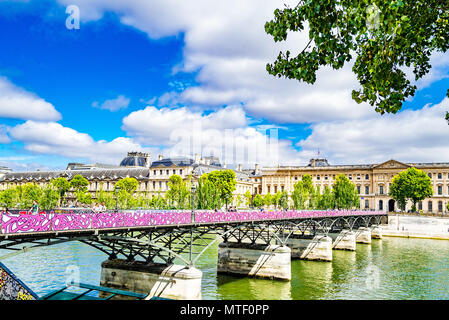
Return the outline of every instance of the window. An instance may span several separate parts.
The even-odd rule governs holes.
[[[180,174],[181,176],[182,174],[182,170],[181,168],[179,172]]]
[[[421,200],[418,204],[418,210],[422,210],[422,209],[423,205],[422,207],[422,202]]]
[[[384,194],[384,191],[383,186],[379,186],[379,192],[380,194]]]
[[[267,186],[267,193],[270,193],[270,186]]]
[[[432,177],[432,173],[428,173],[428,175],[431,179]]]
[[[352,180],[352,174],[349,174],[349,179]]]
[[[383,210],[383,201],[381,200],[379,200],[379,210]]]
[[[357,191],[359,195],[360,193],[360,186],[357,186]]]
[[[153,174],[156,175],[156,170],[155,171],[154,169]]]
[[[156,183],[157,182],[153,181],[153,191],[156,187]]]
[[[298,178],[297,176],[294,177],[296,181]]]
[[[366,180],[369,180],[369,174],[366,174],[365,177]]]
[[[438,212],[442,212],[443,210],[443,203],[444,202],[440,201],[438,203]]]
[[[442,186],[438,186],[438,195],[442,195]]]
[[[365,194],[369,194],[369,186],[365,186]]]
[[[163,173],[162,169],[161,171],[160,169],[160,175],[164,174]]]
[[[432,212],[433,208],[432,207],[432,201],[428,201],[428,211],[431,212]]]
[[[438,173],[438,179],[442,179],[442,173]]]
[[[166,174],[169,175],[169,170],[166,170]]]
[[[365,209],[369,209],[369,200],[365,200]]]
[[[360,174],[357,174],[357,180],[360,180]]]
[[[328,176],[326,174],[324,178],[326,180],[328,180]]]
[[[176,170],[174,168],[173,170],[173,174],[176,174]]]
[[[281,186],[281,190],[283,193],[284,189],[284,186]]]
[[[317,175],[317,180],[320,180],[320,175]]]

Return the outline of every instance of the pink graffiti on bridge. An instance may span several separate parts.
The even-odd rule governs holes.
[[[137,211],[94,213],[71,213],[65,214],[55,213],[54,212],[36,215],[26,214],[8,214],[2,213],[0,221],[1,224],[0,233],[5,234],[77,230],[101,229],[131,227],[171,225],[182,225],[192,223],[192,215],[191,211],[161,211],[135,210]],[[373,211],[332,210],[312,211],[293,211],[259,211],[225,212],[196,211],[194,219],[195,224],[208,223],[250,221],[273,220],[286,218],[290,219],[299,218],[315,218],[348,216],[385,215],[385,212]]]

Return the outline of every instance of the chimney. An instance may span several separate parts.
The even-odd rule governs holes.
[[[237,171],[242,171],[242,164],[238,164]]]
[[[158,158],[160,162],[163,158],[163,155],[159,155]]]
[[[255,174],[259,174],[259,164],[255,164]]]
[[[145,166],[149,168],[151,166],[150,157],[150,153],[146,153],[145,156]]]
[[[194,163],[197,164],[201,163],[200,162],[199,154],[197,153],[195,153]]]

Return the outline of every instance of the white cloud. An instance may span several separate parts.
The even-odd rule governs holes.
[[[11,140],[8,135],[9,127],[5,125],[1,124],[0,125],[0,144],[7,144],[11,142]]]
[[[130,99],[120,94],[117,98],[113,99],[107,100],[100,104],[96,101],[92,103],[93,107],[105,110],[110,110],[108,111],[114,112],[128,107],[130,100]]]
[[[247,166],[257,164],[272,165],[276,163],[291,163],[298,160],[298,152],[292,146],[290,141],[278,140],[276,127],[268,126],[260,126],[258,129],[248,126],[249,121],[241,107],[237,106],[230,106],[215,112],[204,114],[200,112],[193,112],[186,108],[169,109],[165,108],[159,109],[148,105],[145,109],[133,112],[123,119],[123,129],[131,136],[144,145],[164,145],[163,156],[192,156],[196,153],[206,156],[213,155],[219,157],[223,163],[232,164],[242,163]]]
[[[39,154],[50,154],[74,158],[84,158],[96,162],[102,162],[116,164],[125,156],[128,151],[146,151],[146,149],[132,139],[125,137],[119,137],[111,141],[100,140],[96,141],[87,134],[79,132],[55,122],[43,122],[27,121],[24,123],[16,126],[10,129],[10,136],[14,139],[23,142],[26,150]]]
[[[61,119],[61,114],[55,109],[53,105],[40,98],[34,94],[26,91],[16,86],[4,77],[0,77],[0,117],[5,118],[10,118],[28,120],[51,121]]]
[[[394,115],[388,114],[371,119],[329,122],[312,125],[312,135],[296,144],[302,149],[301,156],[306,157],[315,154],[318,147],[322,155],[327,157],[333,164],[372,163],[379,163],[391,159],[408,162],[443,162],[449,160],[449,127],[444,118],[445,112],[449,110],[449,99],[445,98],[441,103],[432,106],[428,105],[418,110],[407,110]]]

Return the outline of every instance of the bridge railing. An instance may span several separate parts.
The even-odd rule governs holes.
[[[95,213],[74,213],[64,214],[51,212],[36,215],[26,214],[1,214],[0,229],[1,234],[29,233],[74,230],[81,230],[134,227],[145,226],[174,225],[185,225],[193,223],[199,224],[204,223],[258,221],[265,220],[276,220],[286,218],[313,218],[346,216],[363,215],[385,215],[385,212],[374,211],[332,210],[294,211],[254,211],[232,212],[214,212],[202,210],[197,211],[192,215],[192,211],[161,211],[136,210],[132,211]]]

